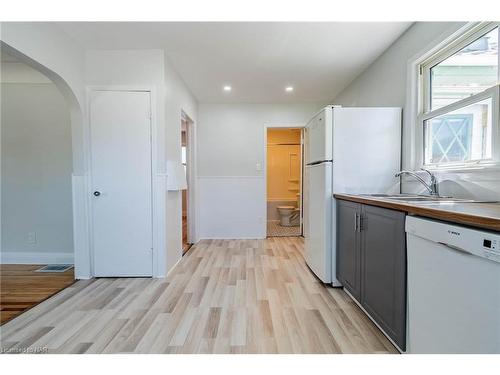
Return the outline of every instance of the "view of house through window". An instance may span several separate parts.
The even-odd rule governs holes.
[[[499,76],[499,60],[498,49],[499,29],[498,25],[491,25],[473,35],[468,44],[458,44],[455,52],[444,51],[422,65],[424,73],[423,91],[424,103],[421,117],[424,135],[423,141],[424,153],[423,161],[425,165],[439,165],[449,163],[463,163],[471,161],[492,160],[493,129],[498,127],[493,121],[493,109],[498,107],[498,95],[493,88],[498,90]]]
[[[443,61],[431,68],[431,109],[434,110],[481,92],[496,84],[498,79],[498,27],[497,27],[474,41]]]
[[[485,100],[426,121],[424,126],[426,150],[425,157],[425,164],[431,164],[453,162],[461,162],[469,160],[491,159],[492,130],[491,123],[491,110],[492,100],[490,98]]]

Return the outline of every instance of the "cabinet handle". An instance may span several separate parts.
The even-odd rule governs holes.
[[[355,212],[354,219],[354,231],[357,232],[358,230],[358,214],[359,213]]]

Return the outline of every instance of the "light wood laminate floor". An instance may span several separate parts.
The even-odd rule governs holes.
[[[342,290],[324,286],[311,273],[303,259],[303,239],[283,237],[263,240],[205,240],[195,245],[174,269],[167,279],[126,278],[81,280],[1,327],[1,346],[3,351],[29,350],[55,353],[327,353],[396,353],[395,349],[375,326]]]

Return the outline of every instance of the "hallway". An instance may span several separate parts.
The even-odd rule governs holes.
[[[2,326],[1,350],[15,352],[17,348],[28,347],[35,350],[52,353],[120,353],[124,352],[155,353],[396,353],[395,349],[367,317],[342,290],[326,287],[319,283],[308,269],[303,258],[303,238],[282,237],[263,240],[205,240],[195,245],[166,279],[129,278],[81,280],[17,318]]]

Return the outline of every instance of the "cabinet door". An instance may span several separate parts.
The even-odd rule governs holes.
[[[361,212],[361,205],[353,202],[338,200],[337,203],[337,250],[336,254],[337,258],[337,278],[342,284],[358,301],[360,297],[360,247],[359,220]]]
[[[362,212],[361,237],[361,304],[371,316],[398,345],[401,349],[405,350],[406,342],[406,258],[405,213],[372,206],[363,205]]]

